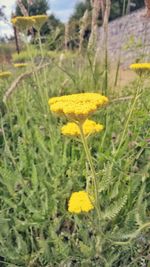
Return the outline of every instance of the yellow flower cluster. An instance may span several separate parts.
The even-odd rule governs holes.
[[[150,63],[134,63],[136,64],[131,64],[130,67],[130,69],[135,70],[150,70]]]
[[[4,72],[0,72],[0,78],[3,79],[3,78],[7,78],[12,75],[12,73],[8,71]]]
[[[100,107],[108,103],[108,98],[100,94],[96,93],[81,93],[79,94],[75,94],[52,98],[49,100],[50,110],[58,114],[59,115],[64,115],[69,119],[75,121],[83,122]]]
[[[11,19],[12,24],[19,28],[19,29],[23,31],[29,29],[30,27],[34,27],[38,30],[40,30],[40,29],[46,21],[47,21],[48,17],[47,15],[36,15],[34,16],[18,16]]]
[[[34,15],[36,16],[32,16],[32,19],[35,21],[34,26],[38,31],[44,24],[48,19],[48,16],[46,15]]]
[[[27,67],[29,65],[26,63],[15,63],[14,66],[16,68],[20,68]]]
[[[76,192],[72,193],[72,194],[69,201],[68,206],[68,211],[72,213],[78,213],[76,214],[83,212],[88,212],[93,209],[94,209],[94,207],[92,203],[91,202],[89,195],[88,196],[87,192],[83,191],[78,191],[80,192]]]
[[[83,123],[82,128],[83,126],[83,132],[85,136],[89,136],[89,135],[97,133],[103,130],[104,126],[102,124],[98,124],[94,121],[92,120],[88,120],[88,119]],[[68,123],[61,128],[61,131],[63,135],[78,137],[80,136],[80,131],[79,126],[75,123],[72,122]]]
[[[35,21],[32,17],[28,16],[19,16],[11,19],[12,24],[18,28],[23,31],[25,31],[30,28],[34,25]]]

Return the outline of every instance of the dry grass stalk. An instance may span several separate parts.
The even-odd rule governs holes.
[[[99,14],[102,6],[102,1],[100,0],[91,0],[92,10],[92,19],[91,28],[91,32],[89,40],[88,47],[89,48],[95,47],[96,43],[97,43],[98,31],[98,27],[97,23]]]
[[[88,26],[89,13],[88,10],[86,10],[81,20],[80,34],[79,45],[79,51],[81,54],[84,39],[84,35],[86,30]]]
[[[108,25],[110,13],[111,4],[111,0],[105,0],[105,8],[104,15],[103,24],[104,32],[107,33],[108,31]]]
[[[106,53],[108,38],[108,25],[110,12],[111,6],[111,0],[102,0],[103,4],[102,2],[101,4],[103,19],[103,36],[101,36],[101,40],[103,40],[103,51],[104,49]],[[100,53],[100,49],[102,49],[98,43],[98,45],[96,53],[95,58],[98,59],[98,54]]]
[[[23,4],[21,0],[17,0],[17,4],[19,7],[21,11],[24,16],[28,16],[29,15],[27,10]]]
[[[67,51],[68,50],[69,36],[69,23],[66,23],[65,26],[65,50]]]

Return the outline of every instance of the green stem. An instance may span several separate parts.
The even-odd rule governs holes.
[[[40,61],[42,61],[44,57],[42,45],[41,39],[40,30],[38,30],[38,35],[39,45],[41,53],[42,60]]]
[[[106,97],[108,94],[108,56],[107,45],[107,41],[106,39],[106,43],[105,46],[106,44],[105,51],[105,70],[104,85],[104,93]]]
[[[86,155],[91,171],[92,175],[92,179],[94,190],[94,198],[95,206],[98,216],[99,224],[100,222],[100,207],[98,201],[98,186],[97,181],[96,174],[92,159],[89,148],[88,147],[87,141],[84,134],[83,129],[83,124],[79,123],[79,125],[77,126],[79,126],[81,138],[83,145]]]
[[[119,72],[120,64],[120,55],[119,53],[119,58],[117,64],[116,72],[115,76],[114,87],[118,86],[117,85]]]
[[[124,141],[128,127],[129,123],[135,107],[137,101],[139,96],[140,87],[140,85],[137,89],[135,96],[133,100],[133,102],[131,106],[127,120],[125,124],[125,125],[121,138],[120,142],[115,154],[115,158],[117,156],[120,149]]]

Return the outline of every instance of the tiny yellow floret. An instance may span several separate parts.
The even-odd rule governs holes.
[[[69,201],[68,206],[68,211],[72,213],[76,213],[78,214],[82,212],[88,212],[93,209],[94,209],[94,207],[87,192],[83,191],[78,191],[80,192],[76,192],[72,193],[72,194]]]
[[[10,77],[12,74],[11,72],[7,71],[5,72],[0,72],[0,77],[1,79]]]
[[[87,119],[83,124],[83,132],[85,136],[89,136],[89,135],[97,133],[102,131],[104,127],[102,124],[98,124],[94,121],[93,120],[89,120]],[[75,123],[71,122],[69,123],[68,123],[61,128],[61,131],[63,135],[74,137],[79,137],[80,135],[80,131],[79,126]]]

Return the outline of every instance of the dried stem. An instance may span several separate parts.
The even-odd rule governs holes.
[[[66,23],[65,26],[65,49],[67,52],[68,48],[69,36],[69,23]]]
[[[97,42],[98,32],[98,27],[97,23],[99,15],[99,14],[101,7],[101,0],[93,0],[91,1],[92,9],[92,19],[91,28],[91,32],[89,40],[88,47],[90,50],[93,46],[94,48]]]
[[[81,20],[80,36],[79,45],[79,53],[81,53],[84,39],[84,35],[86,30],[88,26],[89,13],[88,10],[86,10]]]

